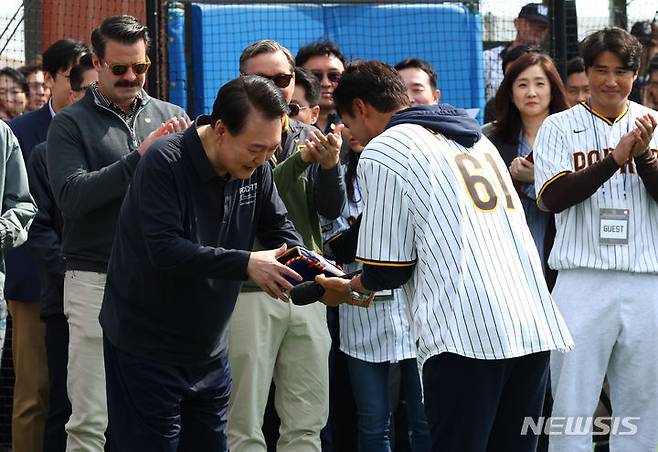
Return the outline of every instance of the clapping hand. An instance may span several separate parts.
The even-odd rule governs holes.
[[[640,117],[635,120],[635,127],[631,132],[635,137],[635,144],[632,149],[632,153],[633,157],[638,157],[640,156],[649,149],[649,145],[658,122],[652,114],[648,113]]]
[[[341,131],[344,127],[342,124],[335,127],[334,131],[326,135],[318,130],[310,133],[309,138],[305,140],[305,146],[302,157],[305,161],[317,161],[322,169],[327,170],[334,168],[338,164],[340,157],[340,151],[342,144],[342,138]]]
[[[139,154],[142,155],[146,152],[153,142],[162,136],[183,131],[192,124],[190,121],[182,117],[173,117],[163,123],[155,130],[150,133],[141,144],[138,150]]]

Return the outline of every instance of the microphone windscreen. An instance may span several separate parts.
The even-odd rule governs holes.
[[[313,281],[309,281],[307,282],[303,282],[298,284],[290,290],[290,297],[294,305],[307,305],[320,300],[324,294],[325,290],[321,285]]]

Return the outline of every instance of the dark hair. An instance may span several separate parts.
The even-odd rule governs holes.
[[[238,134],[244,127],[247,117],[252,110],[257,110],[265,117],[269,119],[279,118],[289,113],[285,97],[272,81],[261,76],[247,75],[231,80],[220,88],[214,103],[211,118],[213,128],[217,121],[221,120],[232,135]]]
[[[547,54],[531,52],[522,56],[512,63],[504,77],[495,97],[496,115],[495,129],[503,141],[510,143],[517,143],[522,124],[520,112],[513,102],[513,85],[518,76],[529,67],[537,65],[541,67],[550,83],[551,91],[551,100],[549,106],[549,114],[562,111],[568,108],[564,86],[554,63]]]
[[[623,29],[616,27],[596,31],[585,38],[580,47],[581,56],[583,57],[585,68],[587,69],[593,66],[594,62],[599,55],[605,51],[609,51],[615,54],[621,61],[625,69],[637,72],[640,66],[642,46],[638,40],[632,35]]]
[[[530,43],[526,43],[515,47],[506,52],[502,59],[502,69],[504,74],[508,66],[523,55],[530,52],[540,53],[544,53],[541,47],[535,44]]]
[[[399,74],[390,65],[377,61],[368,61],[358,60],[348,65],[341,77],[340,81],[333,94],[337,112],[353,115],[352,102],[358,98],[371,105],[379,112],[392,112],[410,105],[405,85]]]
[[[104,59],[107,41],[110,40],[129,45],[133,44],[139,41],[144,41],[147,55],[150,47],[150,39],[147,27],[141,24],[135,17],[127,15],[112,16],[105,19],[98,28],[92,32],[91,39],[93,50],[100,59]]]
[[[295,58],[295,62],[296,66],[302,66],[310,59],[317,56],[335,56],[345,67],[346,63],[343,53],[333,41],[322,39],[306,45],[300,48]]]
[[[71,88],[75,91],[79,91],[83,82],[84,78],[84,73],[89,70],[94,70],[91,54],[85,54],[80,58],[79,63],[74,66],[71,70],[69,75]]]
[[[656,54],[649,63],[648,66],[647,70],[647,74],[651,74],[651,72],[656,71],[658,71],[658,54]]]
[[[296,86],[301,86],[304,90],[305,94],[305,98],[311,107],[318,105],[320,98],[320,83],[317,77],[310,71],[300,67],[296,67],[295,70],[295,82]]]
[[[637,38],[642,45],[646,47],[650,47],[658,44],[658,23],[654,22],[644,21],[639,21],[634,24],[631,28],[630,33]]]
[[[27,95],[29,95],[29,86],[26,77],[22,73],[15,69],[8,66],[0,69],[0,76],[4,75],[10,78],[19,85],[22,91]]]
[[[404,69],[415,68],[421,70],[427,74],[429,78],[430,86],[431,90],[436,90],[438,85],[437,84],[437,75],[435,71],[431,65],[427,61],[413,57],[412,58],[408,58],[401,61],[394,66],[394,69],[399,72]]]
[[[567,62],[567,66],[566,73],[567,79],[570,75],[585,72],[585,68],[584,61],[582,57],[574,57]]]
[[[349,200],[356,203],[358,200],[355,199],[355,182],[357,178],[357,168],[361,153],[355,152],[351,149],[348,151],[347,162],[347,167],[345,175],[346,192]]]
[[[75,65],[80,56],[89,52],[90,50],[88,46],[79,41],[71,39],[63,39],[55,42],[43,53],[42,66],[44,71],[49,73],[54,78],[59,71],[65,71],[70,67]]]
[[[17,69],[26,79],[31,75],[43,70],[40,64],[30,64],[29,65],[25,65],[20,67]]]

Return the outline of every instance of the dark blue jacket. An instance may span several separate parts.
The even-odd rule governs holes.
[[[6,270],[5,295],[7,299],[24,302],[38,302],[40,297],[40,280],[36,262],[29,251],[28,246],[24,245],[15,249],[9,250],[5,253]],[[10,122],[9,125],[19,142],[22,151],[24,162],[28,162],[33,148],[38,144],[46,140],[48,128],[52,119],[48,102],[38,110],[19,116]]]
[[[437,105],[419,105],[404,109],[397,112],[392,116],[385,128],[387,129],[399,124],[403,124],[407,123],[420,125],[434,131],[442,134],[448,138],[466,147],[471,147],[479,140],[481,135],[479,123],[474,119],[468,116],[465,110],[456,108],[449,104],[441,104]]]
[[[27,164],[27,171],[31,193],[38,207],[38,212],[30,228],[27,245],[38,266],[41,283],[41,318],[46,318],[56,315],[63,315],[63,289],[65,268],[61,244],[63,221],[61,213],[57,206],[49,183],[46,159],[46,150],[47,142],[42,142],[34,148]]]
[[[255,237],[269,250],[285,243],[290,246],[301,245],[301,239],[286,216],[286,210],[274,185],[272,171],[268,163],[259,167],[249,179],[223,178],[214,173],[194,125],[185,131],[158,140],[141,159],[122,205],[108,268],[106,286],[99,320],[107,339],[117,348],[138,357],[174,365],[195,365],[211,361],[226,351],[225,332],[243,280],[247,278],[247,266]],[[200,117],[198,125],[209,123],[209,117]]]

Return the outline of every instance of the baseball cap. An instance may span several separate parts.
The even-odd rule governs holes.
[[[549,24],[548,11],[548,6],[538,3],[530,3],[525,5],[524,5],[519,13],[518,17],[528,19],[528,20],[540,22],[544,24]]]

